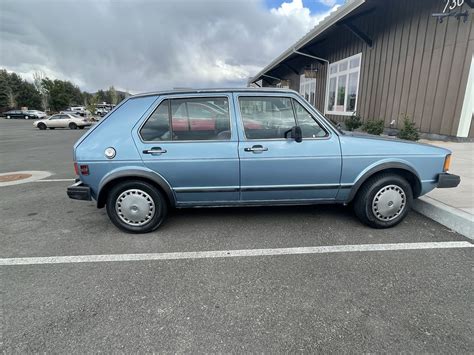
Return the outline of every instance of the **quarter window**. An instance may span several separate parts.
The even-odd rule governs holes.
[[[142,138],[146,141],[185,141],[208,140],[229,140],[231,137],[228,99],[223,97],[218,98],[197,98],[166,100],[161,103],[144,125],[140,131]]]
[[[293,100],[297,121],[302,130],[303,138],[319,138],[327,136],[327,132],[323,129],[313,117],[300,103],[295,100]]]
[[[356,110],[357,106],[358,84],[359,86],[361,59],[362,55],[361,53],[356,55],[334,63],[330,64],[329,68],[327,92],[326,95],[326,113],[342,115],[352,115]]]

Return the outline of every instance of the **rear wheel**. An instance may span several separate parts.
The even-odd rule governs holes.
[[[377,175],[369,179],[360,189],[355,199],[354,208],[355,213],[362,222],[374,228],[388,228],[396,225],[404,219],[411,208],[413,199],[413,194],[411,186],[406,179],[398,175],[386,173]]]
[[[78,128],[77,124],[73,122],[72,122],[69,124],[69,128],[73,130],[74,130]]]
[[[27,120],[29,119],[29,116],[27,116],[23,117]]]
[[[5,117],[8,119],[12,118],[8,115]]]
[[[119,183],[111,188],[108,194],[106,202],[106,207],[109,218],[118,228],[126,232],[133,233],[146,233],[157,229],[162,223],[166,217],[167,213],[167,202],[160,191],[150,184],[142,181],[132,180]]]
[[[47,127],[46,126],[44,123],[40,123],[36,126],[41,130],[46,130]]]

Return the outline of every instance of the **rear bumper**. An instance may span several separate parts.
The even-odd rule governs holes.
[[[90,187],[85,185],[80,181],[79,181],[74,184],[68,187],[67,190],[67,194],[69,198],[77,200],[83,200],[90,201],[92,200],[91,191]]]
[[[440,188],[451,188],[456,187],[459,185],[460,181],[461,180],[459,176],[452,174],[446,173],[442,173],[438,175],[438,182],[437,187]]]

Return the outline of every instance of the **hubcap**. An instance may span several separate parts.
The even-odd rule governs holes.
[[[132,226],[141,226],[149,222],[153,217],[155,213],[155,204],[150,195],[143,191],[138,189],[131,189],[125,191],[117,198],[115,206],[116,212],[120,219],[125,223]]]
[[[398,217],[403,211],[406,205],[406,198],[405,193],[402,188],[396,185],[389,185],[380,189],[376,194],[373,200],[372,205],[372,210],[375,216],[380,220],[385,221],[389,221],[394,219]]]

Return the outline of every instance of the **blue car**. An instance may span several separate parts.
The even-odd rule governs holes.
[[[407,215],[414,199],[436,188],[457,187],[460,177],[448,173],[451,155],[449,150],[433,146],[367,135],[358,135],[340,131],[294,91],[278,89],[241,89],[220,90],[178,90],[137,95],[127,98],[83,136],[74,146],[74,166],[79,179],[67,191],[69,198],[81,200],[96,200],[98,208],[105,207],[112,222],[123,231],[134,233],[151,232],[161,226],[171,208],[321,204],[352,204],[358,219],[375,229],[395,226]]]

